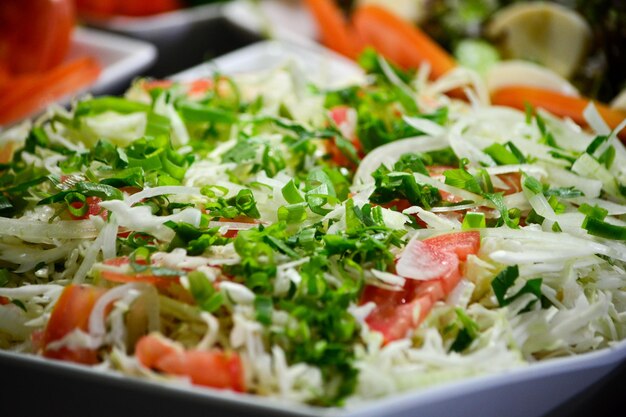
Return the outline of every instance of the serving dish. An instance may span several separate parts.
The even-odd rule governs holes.
[[[115,33],[147,42],[155,46],[158,52],[158,58],[151,72],[153,76],[162,77],[190,66],[207,58],[211,58],[215,48],[218,48],[226,32],[220,24],[222,20],[221,5],[217,3],[181,9],[146,17],[132,17],[122,16],[110,18],[83,18],[84,24],[90,27]]]
[[[101,385],[112,384],[148,392],[156,398],[165,395],[202,405],[217,415],[341,416],[348,417],[421,415],[426,417],[445,416],[540,416],[599,381],[626,360],[626,343],[622,341],[608,349],[566,358],[554,359],[506,372],[470,378],[417,391],[407,392],[345,408],[324,409],[292,404],[248,395],[239,395],[191,387],[160,386],[151,382],[141,381],[70,364],[0,351],[0,360],[32,369],[45,369],[56,374],[61,378],[68,376],[82,380],[86,383]],[[302,66],[312,81],[345,83],[362,75],[353,64],[319,47],[305,48],[301,45],[275,41],[259,43],[217,59],[211,65],[205,64],[172,76],[173,80],[187,80],[208,75],[213,70],[228,73],[266,69],[285,64],[286,60]],[[328,71],[312,71],[323,67]],[[327,74],[320,79],[320,74]]]
[[[153,64],[157,57],[157,49],[150,43],[94,29],[83,27],[77,27],[74,32],[68,58],[69,59],[87,55],[93,57],[100,63],[102,70],[98,79],[94,85],[89,88],[89,92],[95,95],[120,93],[126,87],[132,79]]]
[[[317,27],[309,12],[302,6],[300,1],[286,0],[270,0],[259,2],[248,0],[239,0],[225,4],[222,10],[223,17],[241,30],[246,31],[258,37],[283,40],[308,44],[316,42],[318,35]]]

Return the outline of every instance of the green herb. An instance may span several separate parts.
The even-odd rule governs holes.
[[[500,306],[502,307],[506,306],[524,294],[533,294],[541,301],[543,297],[541,290],[542,279],[540,278],[533,279],[526,281],[525,285],[515,294],[507,297],[508,290],[512,287],[519,276],[519,270],[517,264],[506,268],[497,275],[492,281],[491,286]]]
[[[202,310],[212,313],[218,310],[224,304],[224,295],[216,290],[211,281],[209,281],[204,273],[197,271],[192,271],[187,276],[189,284],[189,289],[197,304]]]
[[[450,351],[457,352],[462,352],[468,348],[471,344],[479,335],[479,328],[477,323],[473,320],[460,308],[456,308],[455,310],[457,317],[459,330],[455,339],[450,348]]]
[[[464,217],[462,225],[462,230],[481,228],[486,228],[486,222],[484,213],[468,212]]]

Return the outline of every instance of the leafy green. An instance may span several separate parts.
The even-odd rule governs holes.
[[[503,307],[509,304],[524,294],[532,294],[536,296],[539,301],[545,302],[541,290],[542,279],[539,278],[528,280],[518,292],[511,296],[507,296],[507,292],[514,284],[519,276],[519,270],[517,265],[507,267],[497,275],[492,281],[491,286],[500,306]]]
[[[479,325],[473,320],[460,308],[456,308],[455,311],[457,318],[459,330],[455,339],[449,350],[455,352],[462,352],[468,348],[471,344],[479,335]]]
[[[224,295],[220,292],[216,290],[211,281],[209,281],[204,273],[197,271],[192,271],[187,276],[189,284],[189,289],[197,304],[202,310],[212,313],[218,310],[224,304]]]

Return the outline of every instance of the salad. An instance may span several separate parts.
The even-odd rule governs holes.
[[[403,71],[369,49],[358,58],[367,75],[334,89],[312,84],[290,63],[270,71],[232,76],[220,75],[191,82],[137,80],[123,97],[84,97],[67,109],[53,106],[41,117],[0,133],[2,157],[0,184],[0,347],[5,350],[71,362],[165,384],[191,384],[321,406],[343,406],[472,376],[500,372],[555,358],[609,348],[626,337],[626,150],[617,136],[625,124],[610,129],[593,103],[583,110],[586,127],[529,105],[525,111],[491,104],[485,84],[471,69],[456,68],[431,81],[427,70]]]

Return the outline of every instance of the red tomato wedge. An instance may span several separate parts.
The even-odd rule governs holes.
[[[363,48],[358,36],[333,0],[305,0],[306,5],[314,17],[317,23],[322,43],[331,49],[343,55],[352,59],[356,59]]]
[[[378,306],[366,317],[366,322],[371,330],[380,332],[383,335],[385,343],[404,338],[410,330],[416,328],[425,318],[430,311],[433,303],[428,296],[416,297],[413,294],[413,285],[411,281],[407,281],[407,286],[401,291],[395,291],[387,290],[372,286],[367,286],[365,289],[361,299],[361,303],[374,302]]]
[[[176,345],[167,339],[157,334],[150,334],[139,339],[135,347],[135,354],[140,363],[146,367],[151,368],[155,368],[157,364],[163,357],[183,352],[182,348]]]
[[[563,95],[557,92],[538,88],[522,86],[512,86],[502,88],[493,93],[492,98],[492,104],[506,106],[524,110],[527,104],[537,108],[542,108],[558,116],[571,118],[572,120],[581,125],[586,125],[586,121],[583,115],[585,109],[591,101],[590,99]],[[604,120],[611,129],[617,128],[620,123],[626,119],[626,112],[617,109],[613,109],[603,104],[595,102],[596,107]],[[619,134],[621,139],[626,139],[626,129]]]
[[[406,69],[417,68],[426,62],[431,65],[431,78],[435,79],[457,66],[455,60],[441,47],[427,35],[414,25],[404,20],[382,7],[374,5],[365,5],[357,8],[353,16],[353,21],[356,31],[365,44],[372,47],[389,60],[399,66]]]
[[[98,362],[96,351],[91,349],[70,349],[66,347],[58,349],[48,349],[48,345],[53,342],[60,340],[75,329],[87,331],[91,312],[96,302],[107,290],[85,285],[69,285],[63,291],[53,310],[44,332],[42,340],[42,344],[44,349],[43,354],[45,357],[75,362],[85,364],[94,364]]]
[[[0,66],[4,66],[14,75],[29,73],[38,73],[51,69],[61,63],[65,57],[70,45],[71,34],[75,23],[73,0],[28,0],[24,1],[6,0],[0,2]]]
[[[462,277],[460,263],[465,261],[470,254],[476,254],[480,247],[480,232],[470,231],[442,235],[420,241],[415,239],[409,243],[399,258],[396,268],[399,275],[408,278],[403,288],[399,291],[386,290],[373,286],[367,286],[361,298],[361,303],[374,302],[377,306],[366,319],[370,329],[382,333],[385,343],[403,338],[413,329],[417,328],[430,311],[434,303],[444,299],[456,286]]]
[[[228,353],[218,350],[205,351],[201,350],[185,350],[166,339],[160,336],[152,334],[143,337],[137,342],[135,353],[138,360],[145,366],[168,374],[189,377],[193,384],[222,389],[227,389],[242,393],[245,389],[243,367],[239,355],[235,353]]]
[[[328,140],[326,143],[327,152],[331,157],[331,159],[337,166],[350,167],[354,165],[344,154],[337,145],[335,140]],[[350,111],[350,107],[341,105],[330,109],[329,114],[330,117],[339,128],[346,123],[351,123],[348,118],[348,112]],[[360,142],[356,135],[356,131],[348,137],[358,154],[362,154],[362,147]],[[356,130],[356,126],[351,126],[350,130]]]
[[[25,76],[17,77],[7,86],[0,93],[0,125],[10,124],[44,108],[49,104],[67,95],[76,93],[92,84],[97,78],[100,72],[99,64],[93,58],[85,57],[65,63],[37,76]]]

